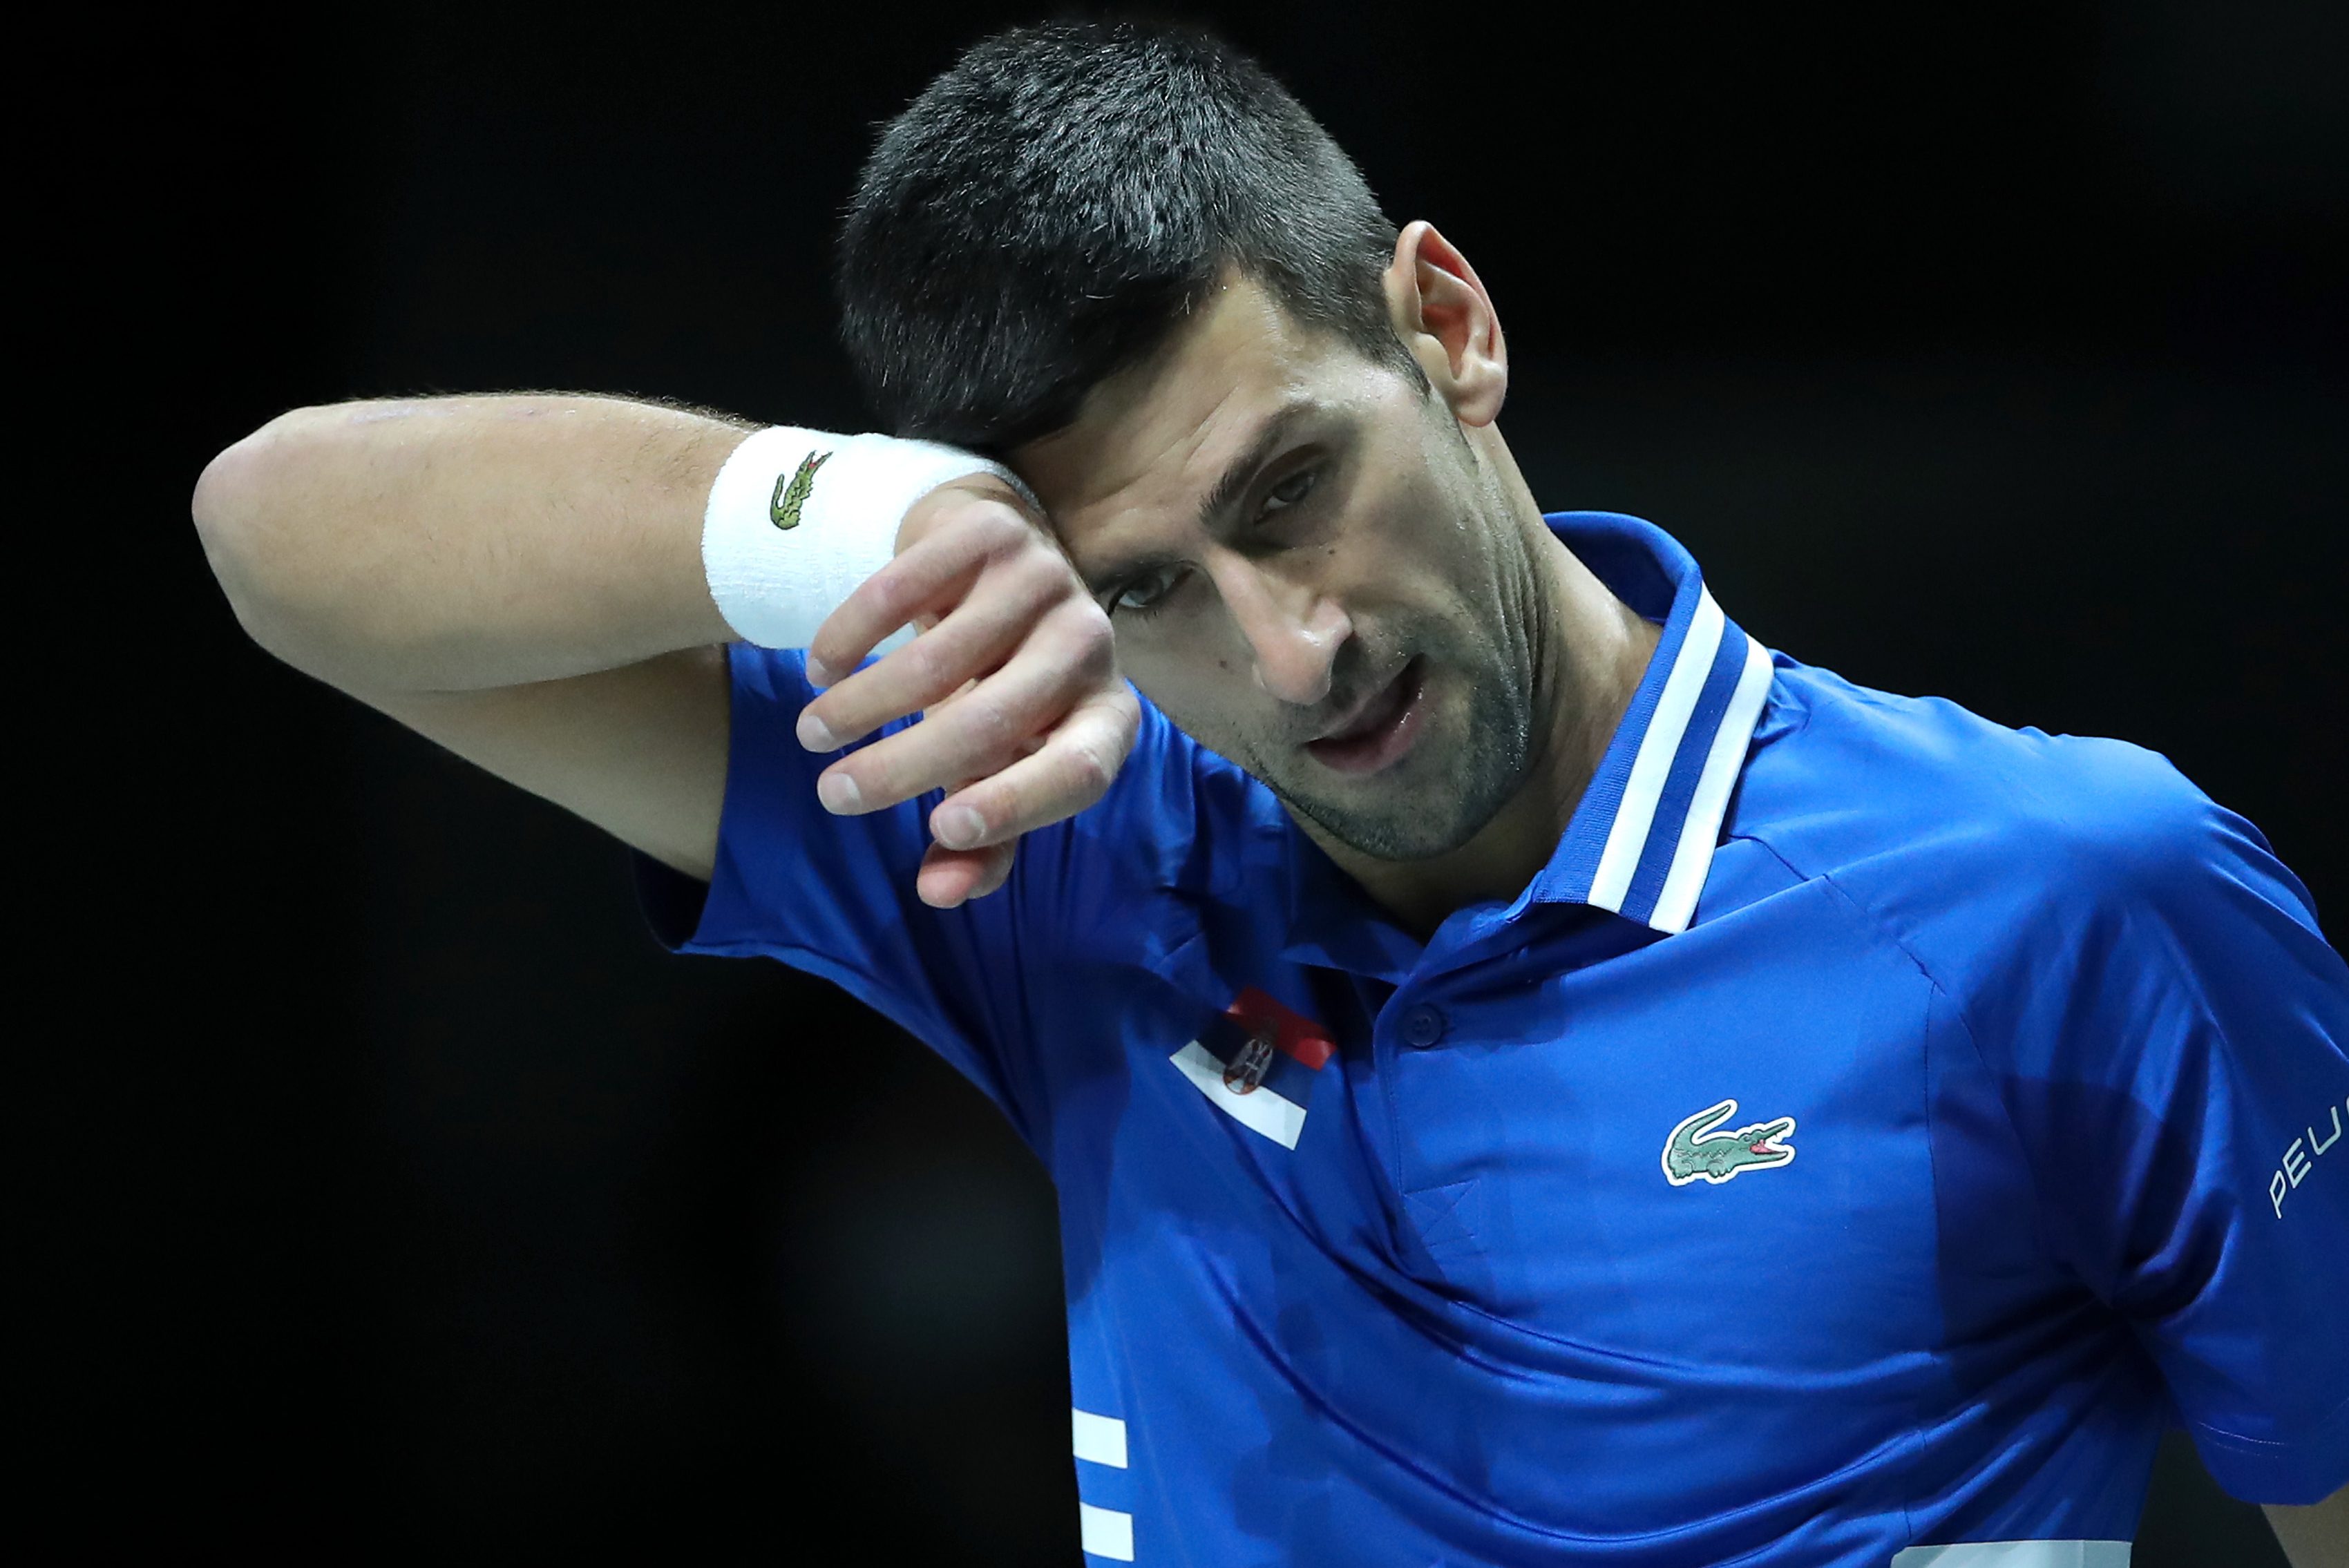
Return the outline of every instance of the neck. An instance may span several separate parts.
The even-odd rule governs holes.
[[[1660,642],[1661,630],[1619,602],[1550,531],[1535,511],[1533,637],[1536,707],[1547,721],[1536,727],[1525,781],[1489,822],[1458,848],[1422,861],[1379,861],[1344,845],[1302,816],[1294,820],[1405,929],[1424,942],[1453,912],[1475,903],[1513,899],[1548,861],[1599,767]]]

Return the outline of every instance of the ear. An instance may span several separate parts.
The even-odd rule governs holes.
[[[1504,335],[1489,295],[1465,258],[1428,222],[1415,220],[1402,232],[1384,281],[1391,315],[1397,334],[1456,417],[1466,425],[1484,427],[1496,419],[1506,393],[1507,364]]]

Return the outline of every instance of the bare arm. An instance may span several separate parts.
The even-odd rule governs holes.
[[[724,797],[730,716],[723,645],[732,634],[709,597],[700,557],[701,512],[712,480],[750,427],[673,408],[592,397],[514,395],[347,405],[292,412],[220,454],[200,480],[191,507],[207,554],[241,622],[263,646],[517,785],[555,801],[689,875],[711,874]],[[1019,833],[1073,813],[1097,799],[1130,749],[1139,710],[1115,670],[1107,621],[1039,519],[1001,481],[979,475],[931,491],[903,520],[896,559],[857,591],[816,636],[832,668],[851,670],[875,642],[910,619],[936,628],[825,694],[813,707],[843,745],[898,717],[929,709],[926,722],[840,758],[824,770],[857,784],[857,812],[883,810],[936,788],[950,790],[935,821],[977,813],[978,835],[928,849],[916,885],[925,901],[947,907],[1001,885]]]
[[[586,397],[508,396],[352,404],[290,412],[220,454],[199,480],[192,511],[210,559],[242,623],[264,646],[309,673],[357,694],[474,691],[604,671],[730,637],[705,586],[699,554],[701,506],[719,469],[749,428],[670,408]]]
[[[730,634],[706,591],[698,556],[700,510],[711,480],[746,428],[673,409],[595,397],[518,396],[355,404],[293,411],[220,454],[200,479],[191,509],[208,556],[240,621],[263,646],[517,785],[560,803],[677,868],[706,878],[713,862],[726,770],[729,701],[720,644]]]
[[[2349,1568],[2349,1487],[2345,1487],[2319,1503],[2307,1506],[2263,1505],[2264,1511],[2292,1568]]]

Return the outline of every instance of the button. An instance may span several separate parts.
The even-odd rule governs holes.
[[[1446,1018],[1440,1009],[1431,1005],[1420,1004],[1406,1009],[1402,1021],[1403,1037],[1410,1046],[1423,1048],[1433,1045],[1443,1037],[1446,1027]]]

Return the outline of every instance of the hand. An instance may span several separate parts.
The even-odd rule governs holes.
[[[802,712],[798,738],[811,749],[827,751],[850,744],[894,719],[926,709],[922,721],[831,765],[819,779],[819,799],[835,813],[863,814],[943,788],[951,791],[929,818],[932,836],[916,882],[923,902],[945,909],[999,889],[1009,876],[1019,835],[1074,814],[1099,799],[1131,750],[1139,723],[1139,703],[1116,669],[1111,626],[1045,524],[1009,486],[992,475],[975,475],[934,490],[906,513],[894,560],[859,586],[820,627],[807,654],[811,682],[828,688]],[[912,642],[831,686],[831,671],[852,670],[877,642],[910,621],[922,629]]]

